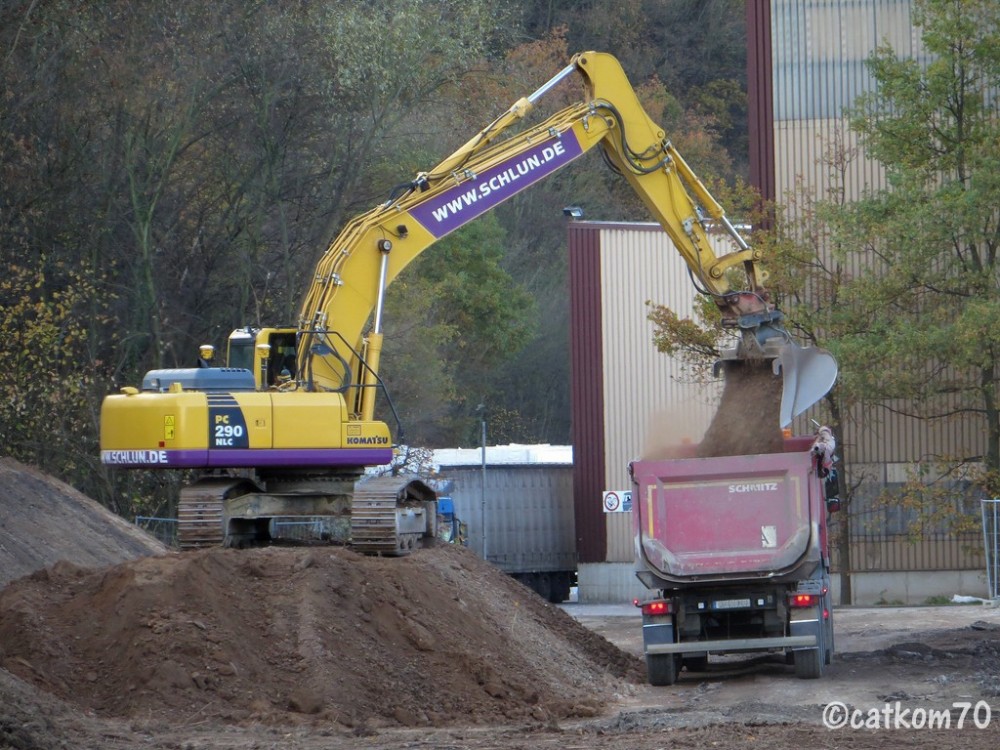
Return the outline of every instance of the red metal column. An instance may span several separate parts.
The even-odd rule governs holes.
[[[578,561],[582,563],[605,562],[607,543],[604,514],[600,502],[605,484],[604,453],[603,349],[602,345],[600,235],[599,228],[583,222],[571,222],[568,227],[570,298],[571,398],[571,436],[573,447],[573,483]]]
[[[772,65],[771,0],[746,0],[747,55],[749,132],[749,160],[751,184],[758,189],[765,200],[772,201],[776,198],[773,102]]]

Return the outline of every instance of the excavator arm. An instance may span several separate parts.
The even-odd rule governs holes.
[[[382,316],[385,288],[408,264],[433,243],[599,146],[613,167],[624,176],[679,250],[701,290],[711,295],[722,312],[723,323],[741,331],[740,344],[732,357],[776,357],[788,383],[796,384],[788,408],[783,407],[783,424],[827,393],[836,376],[836,363],[827,352],[796,348],[780,324],[782,316],[771,301],[759,255],[733,227],[720,206],[642,106],[616,58],[608,54],[589,52],[576,55],[567,67],[530,96],[521,99],[441,163],[400,188],[388,201],[351,221],[323,254],[300,311],[297,380],[299,389],[344,391],[360,420],[372,420],[382,341]],[[552,87],[575,72],[584,78],[586,99],[558,112],[541,123],[515,133],[510,132]],[[707,238],[707,221],[723,227],[733,239],[733,251],[717,256]],[[738,290],[730,287],[728,270],[740,266],[746,283]]]

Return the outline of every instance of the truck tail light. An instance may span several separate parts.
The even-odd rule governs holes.
[[[815,606],[818,602],[818,596],[814,594],[799,593],[791,595],[790,604],[793,607],[797,607],[802,608]]]
[[[665,600],[654,600],[656,601],[646,602],[641,604],[641,611],[644,616],[656,616],[672,614],[672,607],[670,602]]]

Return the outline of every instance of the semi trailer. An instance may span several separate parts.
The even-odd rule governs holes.
[[[566,601],[576,580],[577,565],[573,485],[572,447],[568,446],[536,445],[487,446],[484,461],[482,449],[442,449],[434,451],[434,461],[442,476],[447,477],[449,499],[467,529],[467,545],[477,554],[551,602]]]

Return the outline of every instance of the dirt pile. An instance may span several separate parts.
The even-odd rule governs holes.
[[[85,567],[101,567],[140,557],[166,553],[167,547],[68,485],[9,458],[0,458],[0,589],[10,581],[61,561],[67,561]]]
[[[272,548],[244,551],[218,549],[146,558],[94,572],[63,563],[12,583],[0,592],[0,667],[44,690],[102,716],[277,723],[310,716],[356,729],[384,725],[420,726],[593,715],[628,679],[642,680],[640,663],[464,549],[444,545],[400,559],[367,558],[341,548]]]
[[[71,740],[77,724],[124,720],[168,726],[321,725],[361,734],[382,727],[437,726],[504,721],[548,722],[567,717],[593,715],[630,681],[642,682],[642,664],[463,548],[442,545],[402,559],[369,558],[335,547],[277,547],[244,551],[216,549],[176,554],[69,486],[6,458],[0,462],[0,747],[30,748],[82,746]],[[99,737],[105,730],[96,724],[86,731]]]

